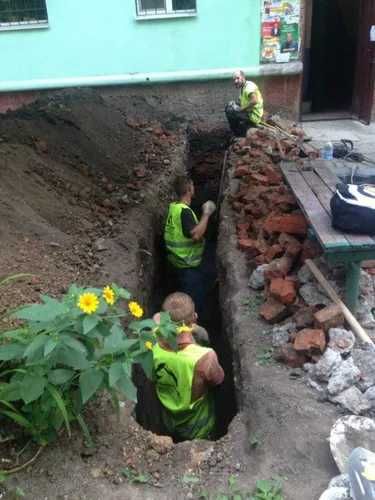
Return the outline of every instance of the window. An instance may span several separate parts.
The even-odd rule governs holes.
[[[196,0],[136,0],[137,12],[138,17],[170,16],[176,16],[191,15],[196,13]]]
[[[46,0],[0,0],[0,29],[17,29],[39,27],[44,26],[48,26],[48,17],[47,13]]]

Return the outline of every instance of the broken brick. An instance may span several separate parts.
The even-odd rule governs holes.
[[[237,212],[241,212],[243,208],[244,205],[241,203],[236,201],[232,203],[232,208]]]
[[[298,368],[303,366],[308,360],[308,359],[305,355],[301,353],[296,351],[291,344],[285,344],[278,349],[274,354],[274,358],[278,361],[286,364],[292,368]]]
[[[268,248],[264,254],[264,260],[269,263],[270,262],[277,257],[279,257],[281,256],[283,252],[283,248],[279,244],[275,244]]]
[[[309,327],[314,325],[314,315],[317,309],[316,306],[304,306],[295,313],[293,317],[293,322],[295,322],[298,329],[299,328],[304,328]]]
[[[283,182],[283,178],[281,173],[279,172],[273,167],[269,165],[267,165],[262,168],[261,172],[268,180],[268,184],[273,185],[271,184],[277,185]]]
[[[268,185],[268,177],[265,176],[261,174],[255,173],[251,173],[251,179],[256,182],[263,185]]]
[[[345,319],[340,306],[336,304],[332,304],[332,305],[325,307],[314,314],[314,318],[316,327],[322,329],[327,333],[329,329],[339,327],[344,325]]]
[[[285,305],[289,305],[293,303],[296,297],[296,285],[294,281],[281,278],[276,278],[271,280],[270,287],[270,291],[271,295]]]
[[[323,353],[326,346],[326,337],[324,331],[321,329],[309,329],[307,328],[300,331],[296,334],[293,346],[296,351],[309,351],[313,349],[318,349]]]
[[[272,261],[269,265],[265,274],[267,279],[270,280],[274,278],[284,278],[289,272],[293,264],[293,259],[290,257],[285,255],[281,257]]]
[[[248,166],[242,165],[241,165],[236,168],[234,173],[234,177],[238,178],[246,176],[250,174],[250,170]]]
[[[306,235],[308,226],[305,217],[301,214],[295,214],[271,215],[267,219],[264,224],[264,229],[269,233],[275,232],[293,234],[305,236]]]
[[[322,254],[322,250],[320,246],[316,241],[311,241],[313,240],[306,239],[303,244],[302,248],[301,259],[302,263],[304,263],[307,259],[311,259],[311,260],[321,255]]]
[[[267,322],[272,323],[276,323],[281,321],[286,318],[288,314],[288,310],[286,306],[272,297],[269,297],[265,303],[261,306],[260,310],[260,314]]]
[[[294,236],[284,233],[282,233],[279,238],[279,242],[280,244],[286,252],[286,254],[291,256],[292,257],[296,257],[298,256],[302,249],[302,245]]]
[[[260,253],[258,249],[257,242],[256,240],[249,238],[245,238],[247,239],[240,239],[238,240],[238,244],[239,248],[247,253],[249,257],[254,257]]]

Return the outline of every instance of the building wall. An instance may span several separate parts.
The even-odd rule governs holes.
[[[105,99],[118,100],[120,108],[132,110],[132,113],[137,113],[138,104],[140,115],[144,106],[155,108],[155,117],[162,113],[192,123],[203,124],[208,127],[225,126],[226,122],[224,111],[225,103],[238,98],[238,90],[234,88],[231,80],[213,80],[206,82],[191,82],[168,84],[138,85],[102,87],[93,90]],[[266,112],[275,113],[297,120],[299,112],[301,75],[291,75],[289,76],[270,76],[254,79],[259,86],[264,96]],[[0,114],[21,108],[39,97],[52,96],[61,92],[52,90],[50,91],[20,92],[14,93],[0,93]],[[67,89],[64,93],[73,93],[78,99],[81,95],[87,97],[87,92],[93,91]]]
[[[260,28],[260,0],[235,0],[235,7],[229,0],[197,0],[198,13],[196,17],[139,21],[135,19],[135,0],[113,0],[106,2],[99,0],[47,0],[50,27],[46,29],[40,29],[0,32],[0,48],[2,60],[0,91],[34,88],[43,88],[43,80],[64,79],[94,76],[108,76],[141,73],[166,73],[227,68],[257,66],[259,62]],[[26,82],[30,85],[19,88],[19,82]]]

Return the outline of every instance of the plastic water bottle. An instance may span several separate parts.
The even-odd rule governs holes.
[[[333,146],[332,142],[327,142],[322,149],[321,155],[324,160],[333,160]]]

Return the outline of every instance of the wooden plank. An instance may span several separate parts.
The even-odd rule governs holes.
[[[314,171],[316,172],[318,176],[322,179],[327,186],[332,192],[333,194],[336,190],[336,186],[340,181],[340,180],[332,171],[328,166],[324,165],[320,162],[318,164],[314,165],[313,166]]]
[[[321,177],[314,171],[302,171],[301,174],[304,178],[311,189],[327,212],[331,219],[330,201],[333,193],[323,181]],[[358,235],[346,233],[341,233],[344,234],[349,244],[360,249],[370,248],[375,247],[375,242],[373,238],[367,235]],[[324,176],[332,183],[332,176],[330,175]]]
[[[326,166],[321,164],[314,167],[314,170],[319,177],[323,181],[330,191],[332,196],[336,189],[336,184],[340,182],[337,176]],[[345,233],[345,235],[349,243],[354,247],[367,248],[372,247],[375,243],[375,239],[368,235],[360,235]],[[324,196],[325,202],[327,197],[327,193],[326,190]],[[329,213],[331,216],[330,206],[329,208]]]
[[[328,214],[308,185],[295,164],[293,165],[283,163],[281,169],[297,200],[308,221],[310,222],[323,248],[328,251],[350,249],[350,245],[344,235],[333,230],[330,218]]]

